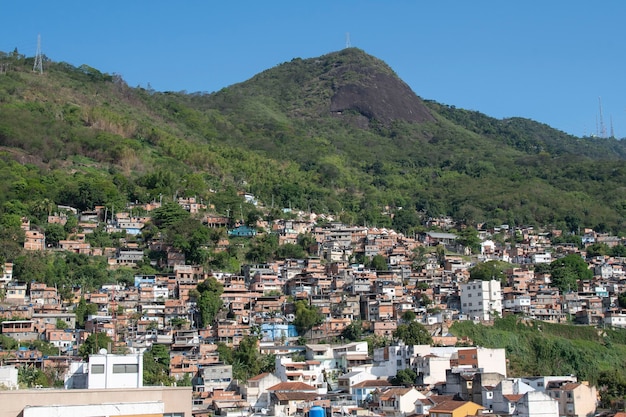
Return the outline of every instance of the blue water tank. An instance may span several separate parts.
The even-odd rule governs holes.
[[[325,417],[325,409],[320,406],[314,406],[310,409],[309,413],[309,417]]]

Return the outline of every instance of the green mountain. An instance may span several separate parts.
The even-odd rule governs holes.
[[[499,120],[480,113],[421,99],[383,62],[358,49],[350,48],[311,59],[296,59],[267,70],[246,81],[212,93],[157,92],[128,86],[119,76],[102,73],[88,66],[74,67],[65,63],[48,61],[43,75],[31,72],[33,60],[15,53],[0,53],[0,117],[0,203],[4,214],[28,213],[44,199],[85,209],[101,203],[120,207],[127,201],[145,202],[159,196],[194,195],[214,204],[220,213],[237,206],[236,191],[249,191],[267,206],[288,207],[338,214],[345,222],[394,227],[405,232],[415,227],[424,216],[450,215],[459,221],[546,225],[572,230],[585,225],[601,231],[622,231],[626,204],[624,159],[626,146],[617,139],[578,138],[530,120],[518,118]]]

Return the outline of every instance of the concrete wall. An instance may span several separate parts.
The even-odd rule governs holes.
[[[153,415],[159,416],[165,413],[183,413],[184,417],[192,417],[192,387],[145,387],[134,389],[46,390],[48,389],[6,391],[0,392],[0,400],[3,404],[0,408],[0,417],[84,417],[96,415],[108,416]]]

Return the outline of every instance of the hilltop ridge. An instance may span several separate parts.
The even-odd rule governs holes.
[[[275,207],[296,207],[342,215],[345,222],[393,227],[406,232],[428,216],[448,215],[467,224],[482,222],[549,225],[566,230],[572,222],[619,231],[626,211],[624,184],[626,173],[621,162],[626,156],[624,144],[616,139],[578,138],[521,117],[499,120],[475,111],[464,110],[420,98],[384,62],[354,47],[313,58],[295,58],[212,94],[161,92],[129,87],[120,76],[103,73],[85,64],[79,67],[48,60],[43,76],[32,72],[32,58],[0,53],[0,60],[11,62],[10,71],[0,76],[0,140],[4,160],[36,165],[47,186],[41,189],[6,187],[4,202],[20,199],[27,205],[34,199],[48,198],[63,205],[147,200],[156,195],[191,195],[218,201],[209,191],[252,191],[261,201],[274,202]],[[97,198],[85,198],[79,184],[97,178],[100,183]],[[15,171],[1,174],[7,185],[17,181]],[[224,212],[229,205],[217,203],[216,210]]]

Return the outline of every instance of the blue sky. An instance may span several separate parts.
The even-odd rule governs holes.
[[[612,124],[616,138],[626,137],[626,56],[623,45],[626,40],[626,1],[535,0],[499,1],[463,0],[409,1],[327,0],[305,1],[210,1],[110,0],[99,2],[73,1],[18,1],[0,0],[0,51],[10,52],[15,48],[27,56],[34,56],[40,33],[43,53],[54,61],[63,61],[75,65],[87,64],[103,72],[120,74],[131,86],[151,87],[159,91],[211,92],[248,79],[257,73],[297,57],[310,58],[343,49],[349,36],[350,44],[386,62],[420,97],[502,118],[516,116],[529,118],[578,136],[600,133],[601,119],[608,135]]]

